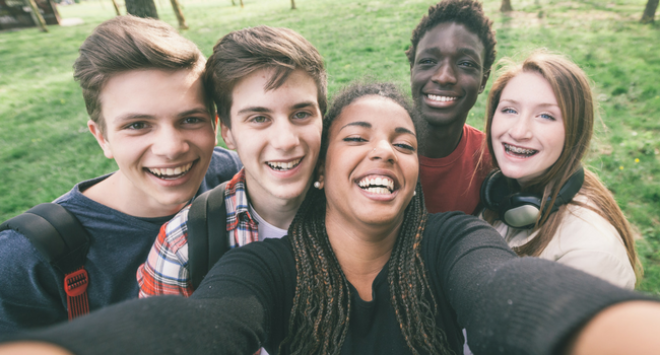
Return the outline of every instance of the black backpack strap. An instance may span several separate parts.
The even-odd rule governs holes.
[[[86,289],[89,282],[89,278],[83,266],[89,249],[89,238],[85,230],[75,216],[58,204],[52,203],[44,203],[34,207],[22,214],[4,222],[0,226],[0,230],[13,229],[26,237],[49,264],[64,274],[64,289],[67,295],[67,300],[69,320],[89,312],[89,306]]]
[[[226,182],[208,191],[195,198],[189,211],[187,224],[188,250],[189,255],[188,266],[193,289],[197,288],[207,273],[225,252],[229,250],[229,242],[226,231],[226,212],[224,191],[225,193]]]

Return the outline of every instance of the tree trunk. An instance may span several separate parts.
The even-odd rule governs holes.
[[[500,10],[502,12],[509,12],[513,11],[513,9],[511,5],[511,1],[509,0],[502,0],[502,2]]]
[[[179,28],[182,29],[188,29],[188,26],[180,6],[178,2],[178,0],[171,0],[171,3],[175,14],[179,23]]]
[[[159,19],[157,11],[154,0],[125,0],[127,13],[136,16],[144,18],[150,18]]]
[[[43,32],[48,32],[45,21],[39,10],[39,9],[34,0],[29,0],[27,1],[32,11],[33,19],[35,20],[36,24],[40,29]]]
[[[294,9],[296,9],[295,0],[291,0],[291,7],[292,11]]]
[[[645,10],[641,19],[641,23],[654,23],[654,19],[655,13],[659,3],[659,0],[648,0]]]
[[[241,8],[244,8],[243,0],[240,0],[240,4]]]
[[[117,16],[121,16],[121,15],[118,4],[117,4],[116,0],[112,0],[113,6],[116,12]]]

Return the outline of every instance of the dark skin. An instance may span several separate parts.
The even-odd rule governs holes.
[[[414,62],[411,67],[411,87],[415,105],[421,115],[418,136],[420,145],[418,154],[431,158],[440,158],[448,156],[454,151],[461,139],[464,125],[470,110],[474,105],[479,94],[483,91],[489,76],[489,71],[484,71],[485,48],[478,36],[461,24],[453,22],[439,24],[424,34],[418,44]]]

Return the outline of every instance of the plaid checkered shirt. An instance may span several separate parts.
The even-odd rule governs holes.
[[[187,223],[190,204],[183,209],[171,220],[163,225],[157,238],[149,253],[147,261],[138,268],[137,279],[140,288],[139,297],[142,298],[159,295],[181,295],[187,297],[194,291],[188,268],[188,254]],[[245,173],[242,168],[227,184],[225,192],[226,222],[230,248],[239,247],[258,240],[258,223],[249,215],[248,200],[245,187]]]

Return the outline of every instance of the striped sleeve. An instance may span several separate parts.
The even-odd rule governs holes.
[[[148,256],[147,261],[138,268],[137,275],[137,280],[140,288],[139,297],[142,298],[159,295],[181,295],[187,297],[191,295],[193,291],[192,285],[188,270],[188,260],[187,221],[190,206],[187,206],[171,220],[162,226],[158,236]]]

